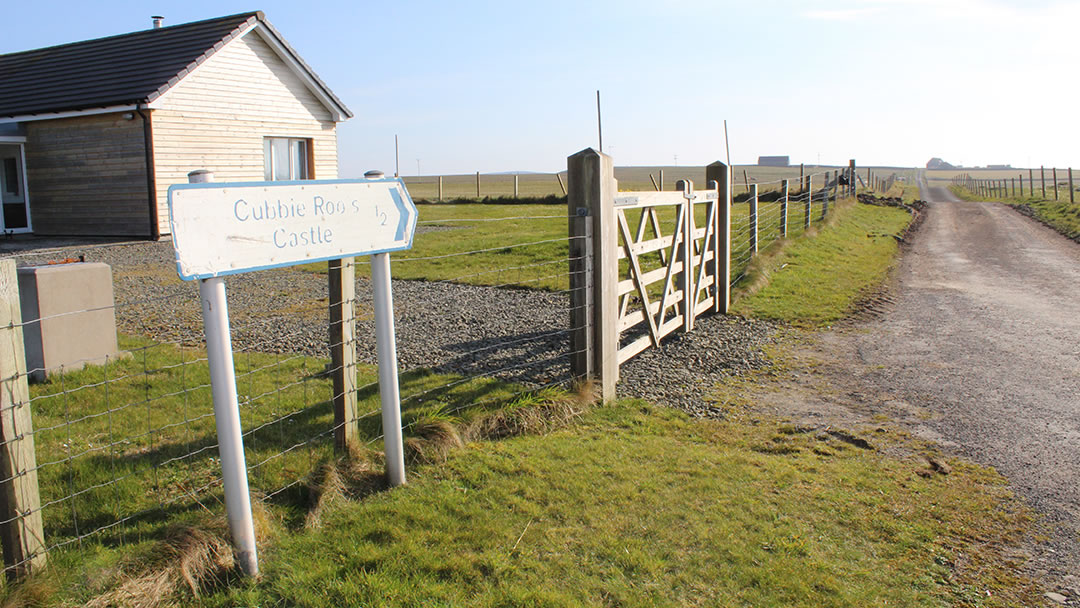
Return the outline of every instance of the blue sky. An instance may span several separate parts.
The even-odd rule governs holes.
[[[788,154],[796,162],[835,164],[922,165],[933,155],[970,166],[989,164],[1080,166],[1073,107],[1080,88],[1080,45],[1075,44],[1080,2],[971,0],[766,0],[734,2],[702,0],[508,2],[504,1],[282,2],[189,1],[182,3],[101,0],[97,2],[19,2],[5,8],[8,25],[0,39],[0,54],[148,28],[151,14],[165,14],[167,25],[260,9],[357,115],[339,128],[341,175],[352,178],[373,167],[393,172],[395,134],[400,136],[402,174],[428,174],[563,169],[566,156],[597,143],[595,90],[602,90],[605,150],[621,165],[704,164],[724,157],[724,119],[728,121],[733,162],[752,162],[762,154]]]

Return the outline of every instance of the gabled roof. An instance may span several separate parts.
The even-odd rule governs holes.
[[[153,102],[228,43],[256,26],[264,28],[262,33],[277,43],[273,45],[302,76],[338,117],[352,117],[352,113],[315,74],[259,11],[22,52],[0,55],[0,118],[50,113],[64,113]]]

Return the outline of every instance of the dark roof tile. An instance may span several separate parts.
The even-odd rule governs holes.
[[[239,33],[242,28],[257,21],[267,28],[332,101],[348,116],[353,116],[344,105],[302,60],[259,11],[225,17],[16,53],[0,55],[0,117],[84,110],[95,108],[151,102]]]

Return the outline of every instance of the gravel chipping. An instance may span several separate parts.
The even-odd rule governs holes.
[[[469,376],[486,375],[537,386],[564,382],[569,377],[568,298],[566,293],[395,279],[393,286],[399,366],[404,370],[423,368]],[[659,349],[648,349],[621,367],[619,393],[682,409],[696,416],[717,416],[721,413],[709,401],[711,386],[723,378],[767,365],[762,347],[774,339],[775,327],[763,322],[719,316],[698,318],[694,332],[670,334]],[[196,283],[178,280],[170,241],[140,242],[114,246],[78,247],[18,254],[20,265],[83,256],[87,261],[106,262],[113,268],[118,331],[145,336],[164,342],[200,346],[204,337]],[[286,268],[231,276],[226,280],[234,350],[328,356],[327,321],[328,288],[326,275]],[[367,278],[356,279],[357,351],[360,362],[376,363],[371,285]]]

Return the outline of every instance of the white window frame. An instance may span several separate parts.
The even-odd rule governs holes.
[[[310,147],[313,141],[309,138],[269,137],[264,137],[264,181],[290,181],[311,179],[312,173],[312,167],[310,167]],[[287,150],[285,163],[280,162],[280,153],[275,155],[275,150],[280,151],[282,146]],[[288,167],[281,167],[286,163]]]
[[[30,209],[30,197],[26,157],[25,136],[0,136],[0,144],[18,146],[17,167],[21,174],[21,194],[26,216],[26,226],[21,228],[7,228],[3,220],[2,206],[0,208],[0,229],[5,233],[32,233],[32,221]],[[2,204],[3,193],[0,193],[0,204]]]

